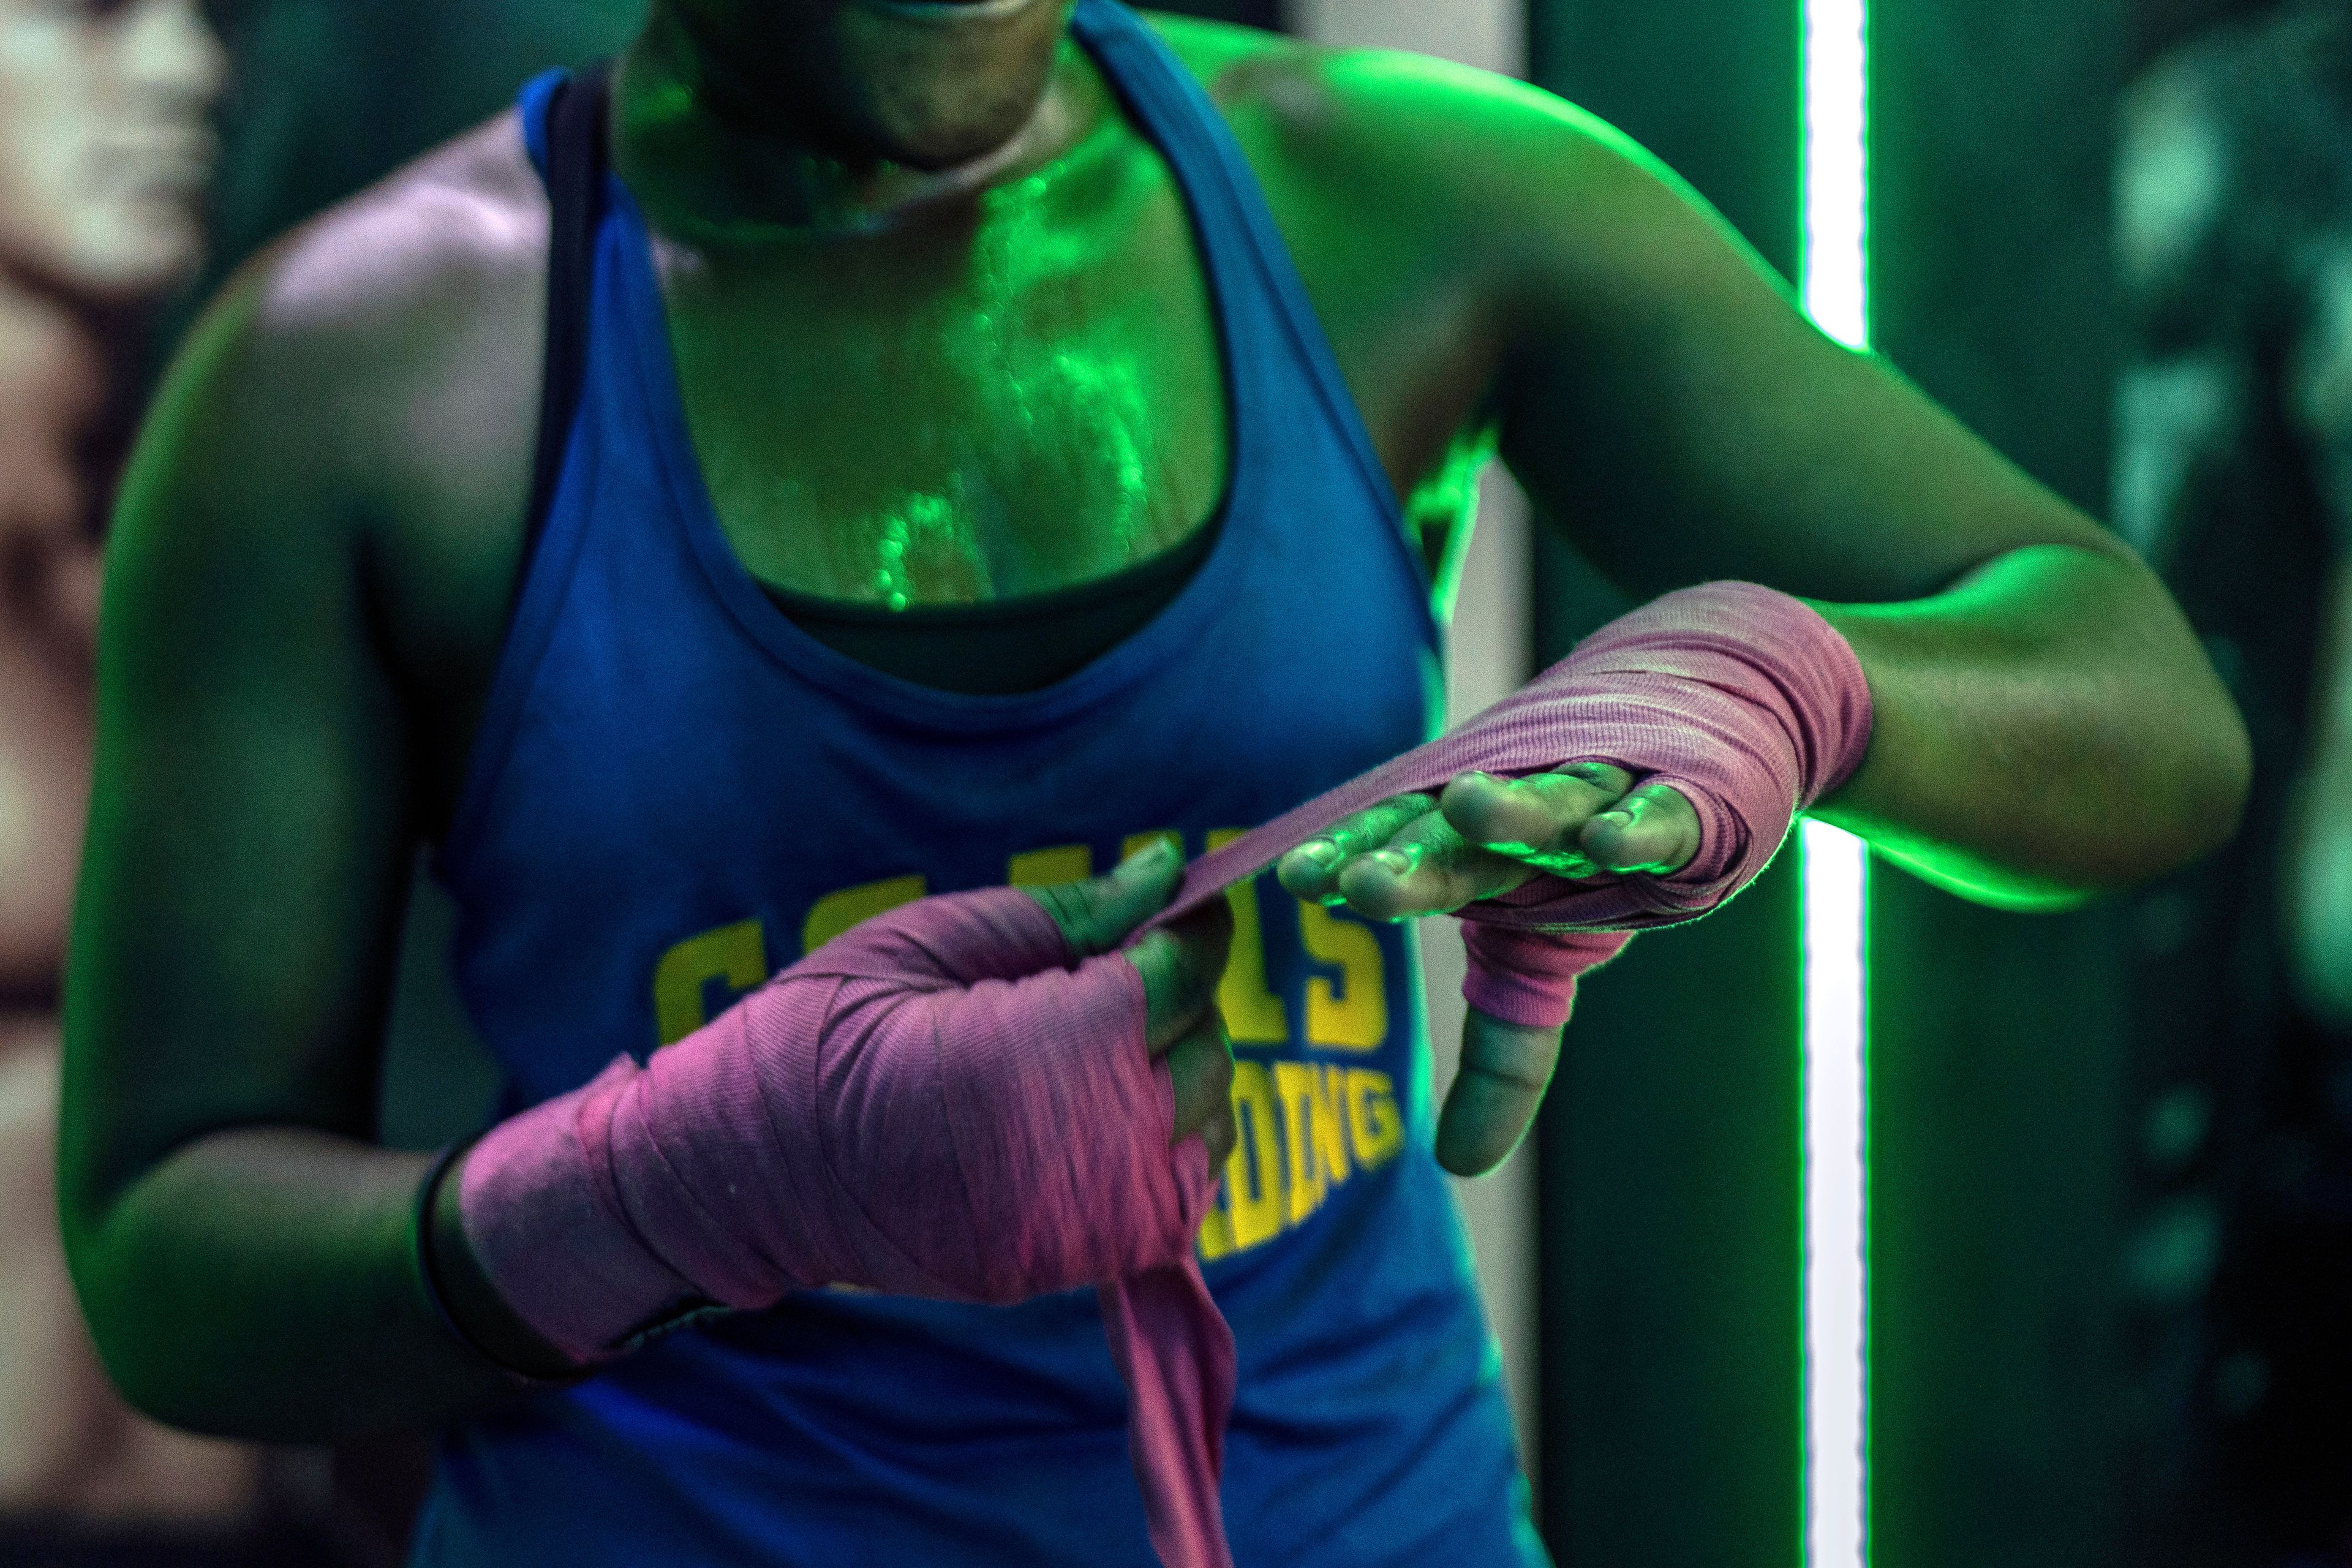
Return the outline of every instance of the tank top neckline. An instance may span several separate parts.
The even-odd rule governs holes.
[[[1046,592],[969,603],[911,605],[895,610],[877,604],[807,596],[761,582],[762,589],[797,627],[827,647],[873,668],[922,686],[970,695],[1037,690],[1076,673],[1137,632],[1175,598],[1215,547],[1219,531],[1214,519],[1171,549],[1107,575]]]
[[[602,253],[617,269],[627,334],[655,456],[699,573],[739,630],[777,665],[850,702],[904,722],[959,731],[982,731],[1059,721],[1113,695],[1184,651],[1232,601],[1238,574],[1248,570],[1274,521],[1264,500],[1272,410],[1264,406],[1265,359],[1276,349],[1240,320],[1239,295],[1255,284],[1239,226],[1214,220],[1210,208],[1219,195],[1209,184],[1235,178],[1200,135],[1180,122],[1186,110],[1213,115],[1203,94],[1187,103],[1189,79],[1167,79],[1182,69],[1134,16],[1101,0],[1081,0],[1070,24],[1130,125],[1160,159],[1181,198],[1218,343],[1227,431],[1225,476],[1220,500],[1202,527],[1217,531],[1205,560],[1181,590],[1139,629],[1067,677],[1034,690],[1000,695],[968,695],[909,682],[834,650],[794,624],[742,563],[719,520],[688,424],[646,219],[617,175],[607,180],[611,213],[620,221],[622,243]],[[1398,510],[1382,474],[1381,500],[1392,518]],[[1360,424],[1350,398],[1346,416]]]

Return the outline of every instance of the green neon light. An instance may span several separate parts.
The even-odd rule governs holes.
[[[1858,838],[1824,824],[1807,821],[1801,830],[1805,910],[1805,1101],[1806,1562],[1813,1568],[1859,1568],[1867,1562],[1867,1196],[1864,1000],[1867,857]]]
[[[1801,829],[1804,878],[1805,1267],[1805,1560],[1811,1568],[1863,1568],[1868,1562],[1868,1458],[1866,1002],[1867,852],[1858,837],[1810,820]],[[1805,0],[1805,118],[1803,298],[1807,310],[1822,330],[1853,348],[1868,344],[1868,0]]]

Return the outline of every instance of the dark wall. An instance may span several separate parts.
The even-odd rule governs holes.
[[[1176,12],[1271,29],[1279,29],[1282,26],[1280,0],[1180,0],[1173,4],[1154,4],[1145,8]]]
[[[1873,1526],[1883,1560],[1915,1564],[2082,1565],[2112,1559],[2123,1375],[2116,1329],[2130,1081],[2124,994],[2125,934],[2117,905],[2063,919],[2009,917],[1963,904],[1897,872],[1881,870],[1873,925]],[[2113,110],[2127,72],[2134,18],[2122,0],[1880,0],[1874,5],[1876,339],[1885,353],[2004,453],[2095,515],[2105,516],[2116,340],[2107,246]]]
[[[1800,92],[1801,10],[1796,0],[1696,0],[1672,6],[1612,5],[1599,0],[1534,0],[1528,16],[1531,78],[1629,132],[1692,183],[1785,275],[1794,275],[1800,247],[1799,181],[1802,130]]]
[[[2218,26],[2279,9],[2279,0],[2133,0],[2128,41],[2128,61],[2135,73],[2168,48]]]

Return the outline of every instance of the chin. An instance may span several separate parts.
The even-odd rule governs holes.
[[[96,305],[129,306],[160,296],[194,275],[205,258],[205,235],[196,216],[178,204],[133,203],[118,209],[89,212],[45,269],[62,289]]]
[[[950,0],[927,5],[897,4],[892,0],[844,0],[836,17],[836,72],[816,95],[845,149],[926,170],[950,169],[1003,148],[1029,123],[1047,87],[1063,38],[1069,0]]]
[[[960,111],[942,114],[925,104],[919,112],[893,112],[894,105],[880,103],[858,137],[874,153],[893,163],[926,172],[941,172],[966,165],[999,151],[1021,133],[1035,113],[1038,94],[1033,90],[1010,102],[984,102],[958,107]]]

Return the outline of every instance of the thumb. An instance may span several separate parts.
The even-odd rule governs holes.
[[[1217,899],[1170,926],[1153,931],[1122,954],[1134,966],[1143,981],[1147,1008],[1147,1042],[1155,1056],[1182,1038],[1213,1005],[1226,963],[1233,926],[1228,902]]]
[[[1074,953],[1088,958],[1114,951],[1134,929],[1167,905],[1181,878],[1181,852],[1174,840],[1161,837],[1126,858],[1109,873],[1087,879],[1026,889],[1055,921]]]
[[[1654,784],[1634,791],[1586,823],[1579,835],[1580,847],[1594,864],[1606,871],[1670,876],[1686,868],[1698,854],[1704,836],[1701,821],[1686,795],[1670,784]]]
[[[1460,1069],[1445,1099],[1436,1134],[1436,1155],[1443,1168],[1461,1177],[1484,1174],[1502,1163],[1522,1140],[1538,1108],[1560,1054],[1563,1026],[1530,1026],[1506,1023],[1473,1006],[1465,1016]]]

